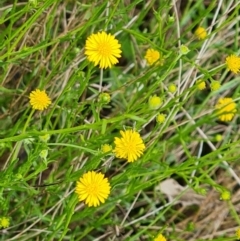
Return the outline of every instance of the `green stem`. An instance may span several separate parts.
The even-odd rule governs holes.
[[[32,116],[34,112],[34,109],[32,109],[30,114],[29,115],[25,124],[23,128],[22,133],[25,133],[26,129],[27,128]]]
[[[232,215],[235,219],[238,224],[239,226],[240,224],[240,220],[239,216],[234,207],[231,201],[228,201],[228,205]]]
[[[15,159],[17,159],[18,156],[23,142],[23,140],[22,140],[18,142],[17,142],[14,148],[14,151],[10,158],[11,159],[7,161],[5,165],[6,168],[8,162],[10,161],[11,164]],[[32,109],[23,128],[22,133],[24,134],[28,126],[32,116],[34,112],[34,109]]]

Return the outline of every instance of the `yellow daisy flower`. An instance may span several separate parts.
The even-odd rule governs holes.
[[[166,118],[166,115],[164,114],[158,114],[156,118],[156,121],[161,124],[165,122]]]
[[[162,99],[156,95],[150,97],[148,102],[150,109],[158,109],[162,104]]]
[[[101,147],[101,151],[104,153],[106,153],[112,151],[112,146],[108,144],[103,144]]]
[[[229,191],[225,190],[221,193],[221,200],[222,200],[226,201],[231,199],[231,193]]]
[[[5,228],[9,227],[10,223],[10,219],[7,217],[1,217],[0,220],[0,228]]]
[[[43,110],[47,108],[51,103],[51,99],[48,96],[45,91],[42,91],[38,89],[36,89],[30,93],[30,103],[33,109],[38,110]]]
[[[86,205],[90,207],[92,206],[96,207],[100,205],[100,203],[104,203],[110,193],[110,187],[111,189],[109,182],[107,178],[104,178],[104,175],[101,173],[97,173],[94,171],[90,171],[86,173],[77,181],[75,192],[78,195],[79,201],[84,201]]]
[[[145,57],[144,57],[149,65],[153,65],[154,63],[160,59],[160,53],[156,50],[152,49],[148,49],[146,53]]]
[[[231,55],[227,57],[226,60],[227,69],[231,71],[236,74],[240,72],[240,57],[239,57],[235,55]]]
[[[200,79],[196,81],[196,85],[199,90],[204,90],[206,88],[206,84],[204,80]]]
[[[156,241],[167,241],[165,237],[161,234],[160,234],[153,240]]]
[[[219,142],[223,140],[223,136],[219,134],[218,133],[215,137],[215,139],[218,143]]]
[[[98,64],[101,69],[111,68],[111,67],[119,62],[118,60],[121,56],[121,46],[118,41],[114,36],[103,31],[91,35],[87,38],[85,48],[85,54],[90,62],[93,62],[96,67]]]
[[[232,120],[237,110],[236,109],[236,104],[233,100],[232,98],[220,98],[217,103],[215,107],[217,111],[218,118],[222,121],[223,121],[227,122]]]
[[[198,27],[195,31],[195,35],[199,40],[203,40],[207,37],[207,33],[206,29],[202,27]]]
[[[221,83],[218,81],[212,81],[210,85],[211,90],[214,91],[219,90],[221,86]]]
[[[115,155],[119,158],[123,158],[128,160],[128,162],[133,162],[139,158],[143,153],[144,149],[145,151],[145,146],[141,137],[139,133],[135,131],[131,130],[127,130],[125,131],[120,131],[120,133],[122,137],[121,138],[115,137],[115,138],[114,142],[116,146],[114,150]]]
[[[168,87],[168,89],[170,93],[174,93],[177,89],[177,86],[174,84],[170,84]]]
[[[240,228],[239,228],[236,230],[236,234],[237,240],[240,240]]]

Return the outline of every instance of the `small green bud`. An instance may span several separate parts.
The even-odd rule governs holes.
[[[110,102],[111,98],[111,96],[107,93],[101,93],[99,96],[98,101],[103,104],[108,104]]]
[[[15,175],[15,178],[18,180],[22,180],[23,178],[22,174],[18,173]]]
[[[50,138],[50,135],[48,134],[43,135],[39,136],[39,138],[41,141],[46,143],[46,141],[47,143]]]
[[[33,138],[27,138],[23,140],[24,144],[28,145],[33,143],[35,139]]]
[[[175,17],[174,16],[170,16],[169,14],[168,18],[168,22],[171,23],[173,23],[175,21]]]
[[[48,155],[48,151],[49,150],[45,149],[41,151],[39,155],[42,159],[46,161],[46,159]]]
[[[76,47],[74,49],[74,53],[77,54],[81,51],[80,48]]]
[[[189,53],[190,52],[189,48],[185,45],[181,45],[180,48],[180,53],[181,55],[185,55]]]
[[[34,7],[37,7],[38,3],[38,0],[29,0],[29,4]]]

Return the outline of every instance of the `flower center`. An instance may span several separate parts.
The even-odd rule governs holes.
[[[152,59],[158,59],[159,55],[158,53],[152,53]]]
[[[238,65],[237,61],[235,61],[232,63],[235,68],[239,67],[238,66]]]
[[[126,149],[127,154],[128,153],[134,151],[135,148],[133,147],[135,147],[131,141],[130,143],[126,143],[125,147]]]
[[[88,194],[91,195],[96,195],[97,192],[98,194],[98,188],[96,184],[94,183],[88,186]]]
[[[101,42],[103,43],[99,43],[98,50],[100,55],[101,54],[103,56],[107,56],[111,55],[111,48],[109,44],[105,42]]]

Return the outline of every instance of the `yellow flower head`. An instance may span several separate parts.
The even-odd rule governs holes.
[[[87,38],[85,48],[85,54],[90,62],[93,62],[96,67],[98,64],[101,69],[111,68],[111,67],[119,62],[118,60],[121,56],[121,46],[118,41],[114,36],[103,31],[91,35]]]
[[[221,193],[221,200],[228,201],[226,200],[230,200],[231,196],[231,193],[229,191],[225,190]]]
[[[104,153],[106,153],[112,151],[112,146],[108,144],[103,144],[101,147],[101,151]]]
[[[0,228],[5,228],[9,227],[10,223],[10,221],[8,217],[1,217],[0,220]]]
[[[125,131],[120,131],[120,133],[122,137],[121,138],[115,137],[115,138],[114,142],[116,146],[114,150],[115,155],[119,158],[123,158],[128,160],[128,162],[133,162],[139,158],[143,153],[144,149],[145,151],[145,146],[141,137],[139,133],[135,131],[131,130],[127,130]]]
[[[156,118],[156,121],[161,124],[165,122],[166,116],[165,114],[158,114]]]
[[[168,89],[170,93],[174,93],[177,89],[177,86],[174,84],[170,84],[168,87]]]
[[[222,84],[218,81],[212,81],[210,85],[210,87],[212,91],[216,91],[216,90],[220,89],[221,85]]]
[[[153,240],[156,241],[167,241],[165,237],[161,234],[160,234]]]
[[[240,229],[239,227],[236,231],[236,236],[239,241],[240,239]]]
[[[207,37],[207,33],[205,28],[202,27],[198,27],[195,31],[195,35],[199,40],[203,40]]]
[[[162,99],[159,97],[155,95],[153,97],[152,95],[149,99],[148,104],[149,102],[149,107],[152,109],[158,109],[162,104]]]
[[[154,63],[160,59],[160,53],[156,50],[152,49],[148,49],[146,53],[145,57],[144,57],[149,65],[153,65]]]
[[[231,55],[227,57],[226,60],[227,69],[231,71],[236,74],[240,72],[240,57],[239,57],[235,55]]]
[[[48,96],[45,91],[42,91],[38,89],[36,89],[30,93],[30,103],[33,109],[38,110],[43,110],[47,108],[51,103],[51,99]]]
[[[236,104],[233,100],[232,98],[220,98],[217,103],[215,107],[217,111],[218,118],[222,121],[223,121],[227,122],[232,120],[237,110],[236,109]]]
[[[97,173],[94,171],[90,171],[86,173],[77,181],[75,192],[78,195],[79,201],[84,201],[86,205],[90,207],[92,206],[96,207],[100,205],[100,203],[104,203],[110,193],[110,187],[111,189],[109,182],[107,178],[104,178],[104,175],[101,173]]]
[[[206,84],[204,80],[200,79],[196,81],[196,85],[199,90],[204,90],[206,88]]]
[[[218,143],[219,142],[223,140],[223,136],[219,134],[218,133],[215,137],[215,139]]]

